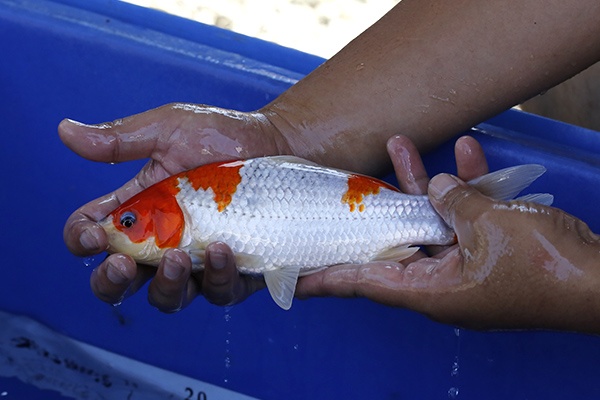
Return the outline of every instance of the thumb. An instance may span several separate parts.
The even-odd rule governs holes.
[[[428,189],[431,203],[435,209],[449,226],[453,227],[456,231],[457,216],[460,220],[473,220],[480,216],[482,212],[489,208],[493,200],[485,196],[455,176],[447,174],[440,174],[431,179]]]
[[[156,148],[161,133],[169,129],[169,125],[174,122],[170,115],[168,107],[165,106],[111,122],[90,125],[67,119],[61,121],[58,127],[59,136],[65,145],[81,156],[94,161],[107,162],[121,162],[150,157]]]

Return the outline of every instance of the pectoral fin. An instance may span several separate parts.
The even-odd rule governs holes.
[[[375,256],[372,261],[401,261],[411,256],[419,250],[419,247],[408,247],[411,245],[402,245],[400,246],[394,247],[383,251]]]
[[[294,266],[289,266],[267,271],[263,274],[268,290],[276,304],[285,310],[290,310],[293,300],[300,269],[300,267]]]
[[[185,248],[181,249],[187,252],[190,257],[192,264],[192,270],[195,272],[202,270],[204,268],[205,258],[206,253],[204,248],[200,249],[195,249]]]
[[[265,265],[264,263],[264,259],[260,256],[252,254],[240,252],[236,252],[234,255],[237,267],[251,272],[254,271],[259,271],[263,270]]]

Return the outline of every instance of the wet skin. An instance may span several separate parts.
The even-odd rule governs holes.
[[[120,162],[147,157],[151,159],[135,178],[114,192],[81,207],[68,220],[63,234],[68,247],[76,255],[98,254],[107,248],[106,235],[96,222],[134,194],[169,175],[213,161],[290,153],[322,164],[377,176],[389,165],[385,144],[391,136],[403,132],[421,150],[432,148],[465,129],[568,78],[600,60],[600,4],[595,0],[563,1],[477,1],[405,0],[333,57],[261,110],[249,113],[188,104],[169,105],[110,123],[92,127],[63,120],[58,131],[65,144],[83,157],[102,162]],[[535,254],[511,241],[512,256],[491,253],[497,265],[485,273],[477,272],[478,263],[486,261],[473,256],[465,260],[458,248],[407,266],[395,265],[336,267],[299,281],[298,295],[363,295],[374,300],[421,311],[441,321],[482,328],[521,327],[532,326],[598,332],[599,311],[596,267],[585,262],[597,258],[596,237],[581,223],[557,210],[542,214],[494,207],[498,204],[484,200],[461,184],[437,200],[434,194],[446,191],[452,181],[439,177],[429,188],[433,203],[456,227],[461,247],[473,254],[487,254],[484,244],[510,234],[532,243]],[[179,310],[200,294],[216,304],[237,303],[262,286],[262,282],[238,276],[229,250],[220,243],[210,246],[208,267],[204,273],[191,275],[188,257],[176,251],[168,252],[157,271],[136,265],[130,257],[113,254],[94,271],[90,280],[94,293],[104,301],[117,304],[153,277],[148,294],[150,302],[164,312]],[[428,181],[413,145],[401,138],[392,140],[388,148],[404,191],[423,194]],[[482,154],[468,138],[457,155],[458,177],[467,180],[482,173]],[[462,210],[473,201],[477,215]],[[496,237],[483,228],[498,225]],[[547,268],[532,268],[540,262]],[[566,302],[556,304],[561,295]],[[567,308],[575,311],[565,317]],[[580,270],[582,274],[564,272]]]
[[[364,297],[389,305],[417,310],[438,321],[479,329],[542,328],[598,332],[597,317],[600,307],[597,294],[600,287],[599,271],[594,262],[600,248],[597,238],[584,223],[557,209],[528,203],[494,201],[480,194],[457,178],[447,175],[439,175],[430,183],[416,148],[408,138],[396,135],[387,144],[401,189],[407,193],[422,194],[428,191],[434,206],[457,233],[459,244],[448,248],[435,247],[417,255],[402,263],[376,262],[363,265],[342,265],[299,279],[297,297],[304,298],[319,296]],[[207,267],[204,273],[191,274],[191,263],[188,256],[179,250],[168,251],[157,270],[137,265],[127,256],[116,254],[110,256],[92,273],[91,286],[98,298],[116,304],[135,292],[156,273],[148,289],[149,302],[164,312],[179,311],[199,295],[203,295],[211,302],[221,305],[238,303],[265,284],[261,281],[238,274],[229,248],[221,242],[209,245]],[[469,136],[457,141],[455,150],[458,175],[464,180],[470,180],[487,172],[485,158],[479,144]],[[97,209],[102,200],[86,205],[72,215],[65,228],[65,239],[72,249],[86,255],[78,229],[96,229],[94,221],[85,217],[88,208]],[[100,239],[94,243],[94,253],[106,247],[100,232]],[[63,140],[80,139],[86,135],[69,135],[62,131]],[[63,125],[61,129],[80,129]],[[118,193],[109,198],[118,198]]]
[[[209,162],[253,157],[263,155],[287,153],[287,148],[267,120],[256,113],[245,113],[205,106],[186,104],[170,104],[148,112],[113,122],[96,125],[86,125],[64,119],[59,126],[59,135],[66,145],[81,156],[95,161],[120,162],[149,157],[149,162],[135,177],[120,188],[79,208],[69,217],[64,230],[64,239],[71,252],[77,255],[99,254],[108,247],[106,232],[96,223],[127,199],[149,186],[171,175]],[[174,311],[186,306],[197,295],[202,294],[213,303],[222,305],[241,300],[265,284],[253,279],[244,279],[231,283],[227,272],[220,268],[231,256],[230,251],[218,243],[209,247],[209,264],[205,273],[196,274],[190,279],[191,266],[188,256],[176,250],[167,252],[158,269],[137,265],[130,257],[120,254],[110,255],[91,275],[91,286],[96,296],[105,301],[114,304],[134,293],[150,279],[154,277],[149,289],[149,301],[164,312]]]
[[[597,260],[600,252],[599,238],[581,221],[558,209],[530,203],[495,201],[482,195],[458,178],[444,174],[435,177],[429,184],[428,191],[432,204],[457,234],[458,244],[445,249],[428,249],[429,258],[423,254],[400,264],[381,263],[359,266],[335,266],[321,273],[300,279],[297,294],[302,297],[320,296],[363,297],[388,305],[416,310],[442,322],[477,329],[555,329],[600,333],[600,266]],[[428,180],[416,150],[407,138],[394,138],[387,144],[401,187],[404,191],[417,194],[425,192]],[[468,180],[487,172],[484,155],[477,142],[468,136],[457,141],[455,152],[459,176]]]

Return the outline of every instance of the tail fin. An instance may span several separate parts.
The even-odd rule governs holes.
[[[487,174],[469,181],[468,183],[484,194],[498,200],[509,200],[515,198],[515,196],[537,179],[546,171],[545,167],[535,164],[527,164],[507,168]],[[531,194],[518,198],[518,200],[526,201],[530,201],[545,205],[551,205],[553,201],[553,195],[545,193],[543,194]]]

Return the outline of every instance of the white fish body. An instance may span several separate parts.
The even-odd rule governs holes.
[[[450,244],[455,241],[455,235],[434,210],[426,196],[407,195],[379,180],[334,169],[322,167],[294,157],[276,156],[203,166],[171,177],[160,183],[171,198],[163,209],[179,208],[180,214],[169,217],[167,226],[182,217],[180,232],[166,242],[159,232],[152,236],[152,229],[146,228],[147,233],[142,242],[142,251],[132,250],[133,242],[120,222],[125,214],[143,220],[144,208],[153,208],[145,202],[160,202],[163,195],[142,192],[117,209],[103,223],[111,242],[111,251],[126,252],[139,262],[157,265],[166,248],[177,247],[190,253],[194,268],[203,268],[204,249],[210,242],[221,241],[227,243],[233,250],[238,268],[242,273],[263,275],[273,299],[285,310],[291,307],[297,278],[332,265],[347,263],[363,263],[375,260],[403,260],[418,249],[409,245]],[[512,197],[544,172],[543,166],[519,166],[488,175],[479,185],[484,189],[502,187],[494,196],[503,198]]]

